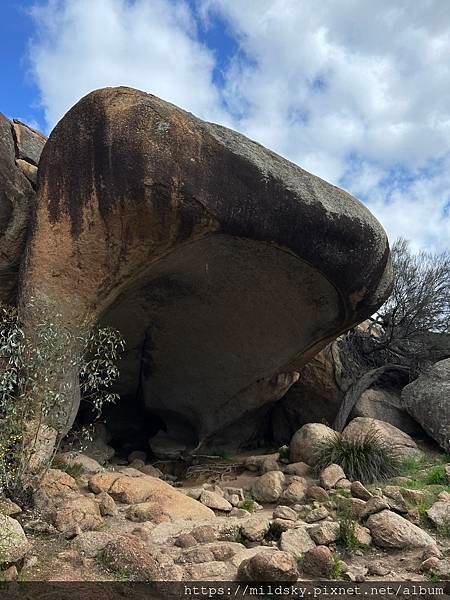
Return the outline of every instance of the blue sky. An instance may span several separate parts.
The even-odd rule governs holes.
[[[384,225],[391,238],[401,235],[411,240],[415,249],[443,250],[450,244],[450,3],[446,0],[395,0],[320,0],[145,0],[2,0],[0,31],[0,63],[3,75],[0,90],[0,110],[10,117],[18,117],[48,133],[69,107],[90,90],[109,85],[129,85],[150,91],[189,110],[203,118],[233,127],[318,175],[345,188],[365,202]]]

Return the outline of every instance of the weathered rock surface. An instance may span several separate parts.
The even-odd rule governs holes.
[[[0,564],[11,563],[21,560],[29,550],[31,546],[19,522],[6,515],[0,514]]]
[[[121,378],[118,390],[125,402],[132,403],[136,388],[141,389],[145,407],[162,420],[168,437],[187,449],[214,443],[216,447],[243,444],[255,430],[254,412],[279,400],[298,378],[298,370],[342,331],[372,314],[388,295],[392,277],[386,233],[367,209],[348,194],[231,130],[205,122],[153,96],[128,88],[109,88],[93,92],[78,102],[56,126],[45,146],[39,165],[37,209],[20,296],[39,298],[38,305],[28,307],[25,319],[32,325],[35,311],[57,307],[68,327],[76,329],[86,316],[117,328],[125,337],[128,351],[120,367]],[[78,400],[75,396],[71,415],[76,416]],[[249,416],[245,430],[243,414]]]
[[[302,565],[302,570],[306,573],[315,577],[328,579],[332,578],[334,567],[334,563],[333,556],[330,550],[327,546],[318,546],[311,549],[306,552],[303,558]]]
[[[410,435],[419,434],[422,430],[418,424],[406,411],[401,399],[400,394],[394,390],[377,388],[372,388],[363,392],[358,401],[351,414],[353,418],[358,417],[373,418],[390,424]]]
[[[450,358],[436,363],[414,381],[405,387],[402,392],[402,400],[406,409],[409,413],[445,451],[450,452]]]
[[[266,550],[265,552],[260,552],[253,557],[242,562],[239,567],[238,575],[238,579],[242,580],[257,581],[296,581],[299,576],[298,570],[294,559],[290,554],[283,552]]]
[[[35,201],[34,183],[36,167],[41,152],[46,140],[44,136],[32,130],[27,126],[18,122],[11,123],[4,115],[0,113],[0,301],[12,304],[16,304],[19,265],[23,255],[30,218]],[[33,156],[33,163],[29,162]]]
[[[384,510],[370,516],[367,521],[367,526],[369,529],[374,542],[378,547],[395,549],[426,547],[434,542],[433,538],[423,530],[397,514],[389,510]]]
[[[422,454],[414,440],[410,436],[399,429],[388,423],[383,422],[376,419],[361,417],[357,417],[350,422],[345,428],[342,434],[345,439],[354,440],[365,436],[370,432],[375,432],[399,457],[418,456]]]
[[[307,423],[297,431],[293,437],[290,444],[290,458],[293,463],[302,461],[310,465],[313,464],[315,454],[320,443],[327,439],[337,435],[335,431],[321,423]]]
[[[154,506],[154,514],[163,515],[171,519],[206,519],[215,517],[213,511],[199,502],[183,494],[165,482],[151,476],[131,477],[117,473],[95,474],[89,481],[89,487],[95,493],[107,492],[116,501],[128,504],[140,504],[145,503],[148,510],[150,505]]]
[[[266,502],[271,503],[276,501],[281,497],[283,490],[283,485],[285,478],[284,474],[279,471],[272,471],[260,476],[255,482],[252,487],[252,495],[255,500],[259,502]]]
[[[280,549],[293,555],[291,556],[297,557],[311,548],[315,547],[315,544],[305,527],[297,527],[299,528],[291,529],[282,533],[280,540]]]
[[[319,480],[321,485],[327,490],[331,489],[336,487],[337,483],[346,478],[345,473],[340,465],[332,464],[327,467],[320,472],[319,476]]]

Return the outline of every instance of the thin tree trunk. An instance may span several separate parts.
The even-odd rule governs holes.
[[[371,370],[366,373],[359,379],[351,385],[347,391],[339,409],[339,411],[333,424],[333,429],[340,432],[344,429],[351,412],[365,390],[369,388],[383,375],[388,372],[395,371],[409,371],[409,368],[403,366],[390,364]]]

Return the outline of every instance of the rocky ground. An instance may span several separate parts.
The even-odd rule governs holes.
[[[127,461],[114,458],[104,466],[85,454],[60,454],[55,468],[48,471],[34,497],[32,509],[3,498],[0,503],[0,556],[3,580],[49,581],[167,580],[171,581],[252,580],[290,581],[314,579],[341,579],[359,582],[381,580],[437,580],[450,578],[450,461],[448,456],[434,452],[423,453],[407,435],[390,430],[392,443],[406,451],[402,476],[379,484],[365,485],[358,481],[349,481],[339,465],[332,465],[315,475],[306,461],[316,438],[327,434],[328,427],[318,424],[304,426],[294,437],[290,447],[273,453],[253,456],[238,456],[200,461],[188,473],[189,479],[179,480],[160,463],[161,469],[147,463],[145,453],[133,452]]]

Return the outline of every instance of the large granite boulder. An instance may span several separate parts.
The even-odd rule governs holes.
[[[450,452],[450,357],[433,365],[417,379],[405,387],[402,392],[402,402],[409,413],[446,452]]]
[[[24,315],[31,327],[37,311],[58,309],[68,328],[77,329],[82,322],[107,323],[120,330],[127,341],[127,355],[120,366],[122,407],[140,403],[159,420],[168,437],[187,448],[216,444],[240,446],[249,443],[250,430],[237,430],[235,424],[279,399],[296,380],[298,371],[336,336],[373,313],[389,294],[392,276],[386,233],[369,211],[350,194],[320,179],[234,131],[201,120],[149,94],[123,87],[98,90],[79,101],[55,127],[44,149],[39,166],[37,211],[21,291],[24,306],[31,295],[38,300]],[[78,409],[75,393],[72,418]]]
[[[0,301],[10,304],[16,303],[19,265],[23,255],[30,216],[35,200],[35,193],[34,189],[39,157],[46,140],[44,136],[18,121],[11,122],[0,112]]]

